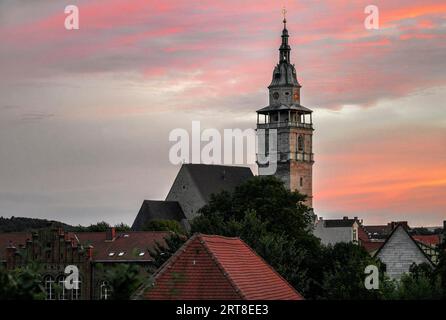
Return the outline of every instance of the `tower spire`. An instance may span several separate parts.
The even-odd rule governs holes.
[[[287,23],[286,17],[287,11],[285,7],[282,10],[284,27],[282,33],[282,42],[279,51],[280,52],[279,59],[279,63],[290,63],[290,54],[291,48],[288,43],[288,37],[289,39],[288,31],[286,27],[286,23]]]

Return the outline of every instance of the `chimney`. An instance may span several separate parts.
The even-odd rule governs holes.
[[[395,229],[398,225],[402,225],[406,230],[409,230],[408,221],[392,221],[392,222],[388,224],[390,226],[391,230]]]
[[[90,245],[86,248],[87,258],[90,260],[92,260],[93,256],[93,247],[94,246]]]
[[[115,239],[116,233],[115,228],[113,227],[111,227],[107,229],[106,234],[106,241],[113,241]]]

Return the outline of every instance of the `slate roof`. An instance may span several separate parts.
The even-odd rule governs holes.
[[[324,222],[324,226],[327,228],[350,227],[352,227],[355,221],[358,221],[354,219],[331,219],[329,220],[323,220]]]
[[[168,300],[172,299],[187,300],[303,300],[302,296],[245,243],[241,239],[197,234],[190,239],[155,273],[154,286],[146,291],[143,295],[143,299],[156,300]]]
[[[377,239],[386,239],[390,233],[391,233],[392,229],[390,225],[369,225],[367,226],[363,226],[365,231],[367,232],[370,238]]]
[[[142,232],[129,231],[127,232],[117,232],[114,240],[106,240],[106,232],[81,232],[77,233],[69,232],[65,234],[66,239],[72,240],[74,245],[93,246],[93,261],[99,262],[100,261],[106,262],[119,261],[152,261],[153,259],[150,255],[149,250],[153,248],[156,244],[165,245],[165,238],[172,234],[169,232],[162,232],[158,231]],[[28,232],[21,232],[17,233],[0,233],[0,261],[5,261],[6,248],[12,243],[16,248],[20,245],[25,245],[27,239],[32,239],[32,234]],[[144,251],[144,255],[139,254]],[[113,256],[109,254],[113,252]],[[118,255],[122,252],[122,255]]]
[[[183,164],[181,170],[187,170],[198,189],[204,200],[208,202],[210,199],[211,194],[216,194],[222,191],[232,191],[240,184],[253,177],[251,169],[247,167],[217,165],[195,164]]]
[[[303,106],[299,104],[294,104],[290,105],[271,106],[267,106],[261,109],[257,110],[257,113],[262,114],[267,114],[268,112],[277,111],[293,110],[298,111],[302,113],[309,114],[313,112],[312,110]]]
[[[178,202],[174,201],[162,201],[144,200],[142,205],[134,221],[132,226],[132,230],[141,230],[148,221],[153,220],[159,219],[164,220],[175,220],[180,222],[186,218]]]

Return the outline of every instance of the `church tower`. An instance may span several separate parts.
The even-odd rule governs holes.
[[[284,16],[281,46],[279,50],[279,61],[274,69],[271,83],[269,87],[269,105],[257,111],[257,133],[265,137],[265,150],[257,155],[270,156],[275,152],[277,156],[277,168],[274,175],[283,181],[286,187],[291,190],[295,190],[307,196],[306,205],[312,208],[312,175],[313,159],[312,138],[313,134],[312,111],[301,105],[301,86],[297,79],[296,70],[290,59],[291,48],[288,42],[289,35],[286,26],[286,19]],[[269,146],[269,136],[273,134],[272,130],[277,133],[277,144],[276,148]],[[262,164],[258,160],[259,175],[271,174],[263,169],[271,164]]]

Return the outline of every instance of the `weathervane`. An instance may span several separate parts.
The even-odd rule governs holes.
[[[285,5],[282,10],[283,17],[283,19],[284,17],[283,22],[286,27],[286,17],[287,11],[285,7]]]

